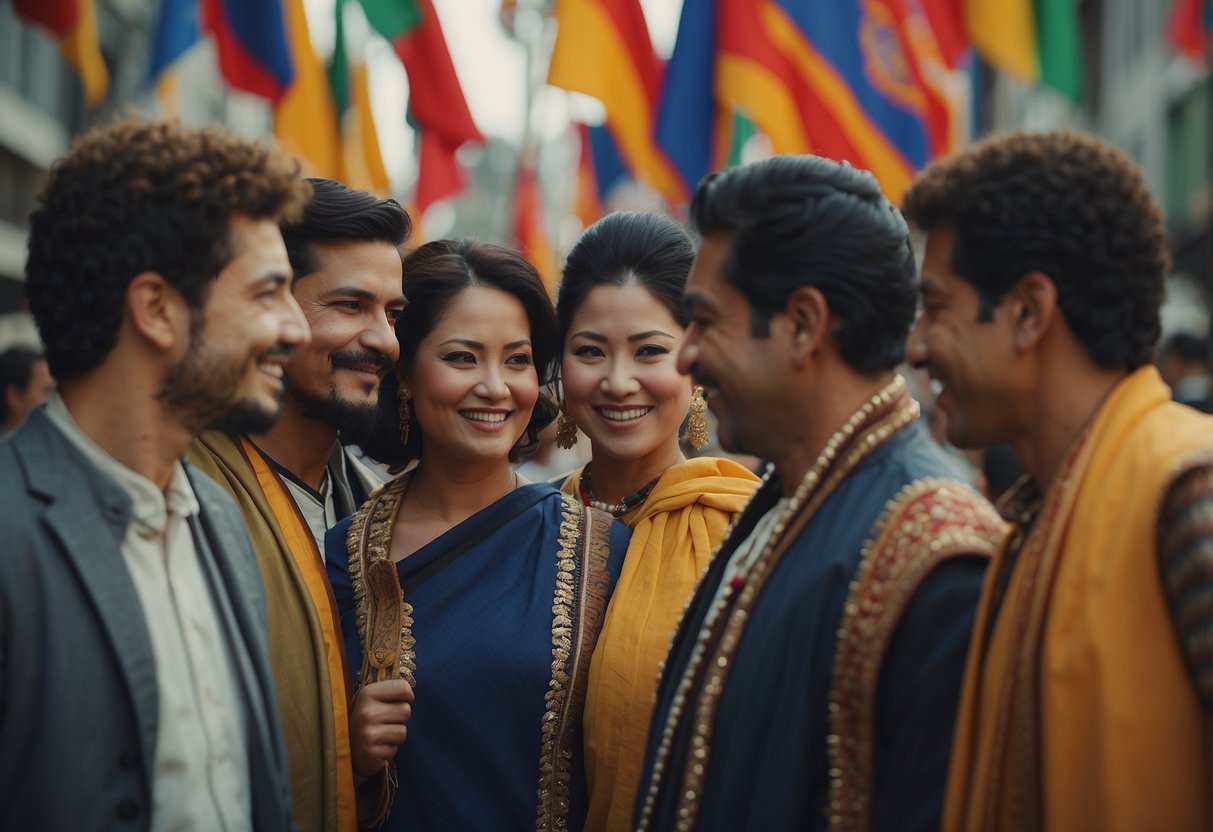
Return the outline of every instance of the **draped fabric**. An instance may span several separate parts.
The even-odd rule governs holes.
[[[573,543],[560,535],[566,516],[563,495],[549,483],[538,483],[516,489],[395,564],[405,600],[411,607],[416,686],[407,738],[395,757],[400,786],[384,830],[524,829],[536,827],[541,752],[545,751],[545,722],[556,721],[555,731],[576,730],[574,748],[580,748],[580,691],[568,686],[567,662],[558,660],[556,640],[566,641],[565,655],[596,633],[584,633],[583,623],[594,618],[586,606],[603,605],[617,578],[629,536],[623,524],[611,523],[602,598],[580,597],[570,604],[558,600],[561,576],[574,567],[567,554]],[[363,665],[354,589],[350,577],[347,538],[351,523],[348,519],[334,527],[326,537],[326,559],[352,669]],[[568,760],[570,800],[568,828],[580,829],[585,810],[584,768],[580,753]],[[564,687],[566,707],[559,714],[548,714],[548,693]],[[366,785],[377,793],[379,785],[374,779]]]
[[[807,492],[802,503],[793,502],[753,565],[736,582],[728,577],[730,557],[783,496],[783,484],[772,474],[742,514],[706,572],[676,630],[657,691],[635,816],[639,829],[825,829],[829,821],[827,795],[831,787],[831,714],[841,623],[849,605],[872,602],[850,595],[869,542],[879,534],[891,501],[912,484],[948,475],[951,467],[919,422],[910,422],[917,410],[903,392],[893,393],[822,472],[821,487]],[[992,542],[962,526],[915,522],[914,547],[939,555],[922,573],[886,644],[860,644],[868,663],[879,662],[863,698],[874,703],[866,723],[872,727],[872,741],[860,756],[870,762],[871,782],[861,793],[874,829],[935,829],[941,808],[953,717],[973,615]],[[954,481],[948,487],[979,521],[993,509]],[[950,546],[958,539],[967,540],[967,548]]]
[[[948,786],[944,830],[1001,829],[1092,830],[1207,829],[1213,826],[1213,792],[1208,725],[1183,657],[1159,575],[1156,540],[1159,509],[1169,484],[1186,470],[1209,462],[1213,447],[1213,420],[1170,399],[1170,392],[1151,365],[1136,371],[1115,387],[1048,487],[1042,505],[1013,562],[1006,550],[995,559],[978,615],[959,713]]]
[[[250,442],[212,429],[202,434],[190,449],[188,460],[230,492],[239,507],[254,548],[265,589],[271,660],[287,753],[295,820],[304,832],[353,831],[356,821],[347,706],[349,693],[334,604],[315,543],[287,490]]]
[[[590,800],[587,829],[629,829],[659,669],[669,647],[670,636],[698,580],[724,536],[732,517],[744,507],[758,486],[758,478],[742,466],[727,459],[698,458],[672,466],[663,473],[644,503],[621,519],[634,529],[619,581],[611,600],[591,667],[584,722],[586,763]],[[561,486],[565,493],[578,494],[581,473],[575,472]]]

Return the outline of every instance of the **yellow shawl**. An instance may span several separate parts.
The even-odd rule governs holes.
[[[943,826],[944,831],[1025,829],[1118,831],[1208,829],[1213,823],[1213,791],[1205,719],[1183,658],[1160,580],[1156,544],[1158,514],[1165,491],[1180,473],[1208,459],[1213,446],[1213,420],[1173,402],[1153,366],[1136,370],[1113,390],[1051,484],[1017,561],[990,634],[991,599],[1007,553],[1000,552],[991,567],[975,623],[951,760]]]
[[[288,760],[294,819],[303,832],[352,832],[357,825],[348,723],[348,676],[334,601],[315,542],[287,489],[251,442],[212,430],[204,432],[189,450],[189,461],[231,492],[242,513],[252,542],[265,588],[271,661]]]
[[[584,717],[586,768],[590,799],[586,830],[629,829],[640,775],[659,668],[666,655],[675,625],[685,608],[697,582],[724,537],[732,517],[744,507],[758,486],[758,479],[745,468],[727,459],[697,458],[666,469],[642,506],[620,518],[633,529],[622,572],[610,601],[591,667]],[[577,495],[581,475],[576,471],[561,486],[566,493]]]

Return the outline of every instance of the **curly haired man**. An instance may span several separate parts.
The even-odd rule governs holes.
[[[904,214],[927,233],[921,283],[922,313],[911,335],[907,354],[942,386],[936,402],[946,415],[948,439],[964,448],[1009,441],[1028,474],[1004,499],[1002,509],[1015,526],[990,568],[973,633],[951,760],[943,826],[944,830],[1082,830],[1207,829],[1213,822],[1208,716],[1213,709],[1213,595],[1213,419],[1175,402],[1150,360],[1160,332],[1159,309],[1170,259],[1161,214],[1131,158],[1096,137],[1072,132],[997,136],[928,167],[904,196]]]
[[[26,291],[58,388],[0,451],[0,782],[0,829],[171,828],[288,830],[293,828],[282,736],[268,662],[262,584],[239,512],[223,490],[180,461],[196,434],[217,421],[241,430],[264,429],[277,416],[286,357],[308,338],[307,324],[290,291],[291,270],[278,222],[298,218],[311,192],[290,157],[216,129],[189,130],[173,124],[123,119],[84,134],[53,168],[31,219]]]

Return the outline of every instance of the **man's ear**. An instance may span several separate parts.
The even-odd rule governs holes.
[[[156,272],[142,272],[134,277],[128,285],[124,297],[124,307],[125,315],[135,332],[160,349],[166,351],[171,350],[185,334],[188,339],[189,327],[189,309],[180,293]]]
[[[1020,351],[1026,351],[1035,347],[1049,331],[1060,313],[1058,306],[1057,289],[1051,277],[1041,271],[1033,271],[1023,276],[1008,292],[1002,303],[1007,305],[1007,311],[1012,317],[1014,347]]]
[[[822,293],[814,286],[801,286],[790,293],[785,306],[786,319],[791,329],[792,361],[795,367],[799,368],[826,342],[829,333],[830,311],[828,302]]]

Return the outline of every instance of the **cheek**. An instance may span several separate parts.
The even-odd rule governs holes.
[[[562,365],[561,378],[561,389],[569,407],[585,406],[589,402],[597,382],[597,373],[575,359],[567,359]]]
[[[539,396],[539,386],[537,374],[533,370],[521,373],[509,383],[512,396],[519,410],[532,411]]]
[[[682,416],[688,410],[692,391],[692,383],[689,377],[679,374],[673,364],[657,368],[643,380],[646,389],[655,402]]]

